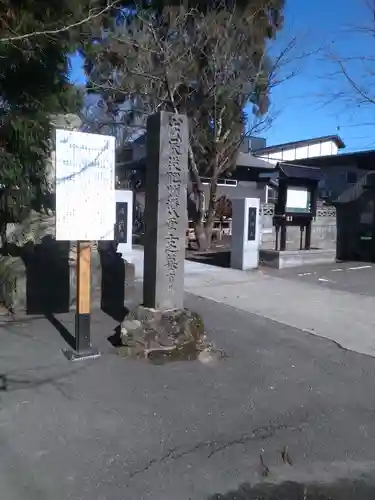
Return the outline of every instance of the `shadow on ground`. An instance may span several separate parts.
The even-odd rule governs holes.
[[[101,310],[117,321],[122,322],[128,312],[128,311],[124,304],[125,296],[125,282],[126,276],[125,263],[120,254],[116,252],[116,248],[113,244],[99,245],[99,251],[102,275],[101,278]]]
[[[363,480],[343,480],[328,484],[305,484],[296,482],[288,481],[278,484],[271,484],[267,483],[258,485],[242,484],[239,489],[225,494],[216,494],[208,498],[208,500],[373,500],[375,497],[375,484],[369,484]]]
[[[192,252],[188,253],[186,257],[188,260],[206,264],[226,268],[230,268],[230,251],[226,250],[221,251],[213,250],[215,251],[203,252]]]
[[[46,318],[57,331],[61,336],[62,338],[68,345],[71,349],[75,349],[76,347],[76,340],[72,333],[52,314],[47,313],[45,316]]]

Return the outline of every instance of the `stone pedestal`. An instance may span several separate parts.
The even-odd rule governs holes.
[[[328,264],[332,264],[336,262],[336,250],[326,249],[295,250],[289,250],[281,251],[262,249],[260,252],[260,259],[262,265],[276,269],[280,269],[304,266],[305,265]]]
[[[244,270],[248,270],[257,268],[259,264],[260,228],[260,200],[256,198],[241,198],[232,200],[232,226],[231,249],[231,267],[237,269]]]
[[[115,194],[116,208],[116,216],[115,239],[118,244],[117,247],[117,252],[121,254],[124,259],[126,259],[126,254],[129,254],[132,250],[132,236],[133,214],[133,192],[130,190],[116,190]]]
[[[149,117],[147,124],[147,159],[146,182],[144,270],[144,306],[161,310],[174,309],[181,309],[183,305],[184,281],[185,236],[187,225],[187,205],[188,151],[188,128],[186,116],[162,112]]]

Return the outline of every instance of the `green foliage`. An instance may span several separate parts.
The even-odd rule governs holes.
[[[0,0],[0,141],[0,155],[1,221],[18,216],[19,211],[40,197],[45,188],[46,159],[50,153],[51,143],[51,129],[49,116],[54,113],[76,112],[81,106],[82,98],[79,93],[69,82],[69,55],[77,46],[78,40],[75,30],[70,30],[51,35],[37,34],[47,29],[59,29],[84,15],[87,2],[67,0],[52,2],[48,0],[29,0],[23,3],[16,0]]]

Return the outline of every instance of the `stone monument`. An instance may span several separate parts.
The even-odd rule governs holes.
[[[186,116],[172,113],[161,112],[150,117],[147,123],[147,160],[146,183],[145,226],[144,274],[143,298],[145,307],[161,310],[183,309],[184,280],[185,238],[187,223],[187,192],[188,170],[188,125]]]
[[[166,360],[197,359],[209,363],[222,357],[222,351],[214,349],[213,344],[207,340],[203,320],[198,314],[183,308],[184,280],[185,239],[187,223],[188,140],[187,116],[164,112],[149,117],[147,125],[147,152],[144,261],[143,303],[130,312],[122,323],[119,338],[113,339],[126,356],[144,357],[150,360],[157,358]]]
[[[242,270],[248,270],[257,268],[259,264],[260,227],[260,219],[259,214],[260,204],[260,200],[256,198],[241,198],[232,200],[232,220],[231,253],[231,267]]]

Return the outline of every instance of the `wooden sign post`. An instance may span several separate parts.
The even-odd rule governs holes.
[[[69,350],[63,352],[69,360],[81,360],[100,356],[100,352],[91,345],[91,335],[90,330],[91,324],[91,320],[90,316],[91,312],[91,242],[77,242],[77,256],[76,279],[76,303],[75,326],[75,351]]]
[[[91,349],[90,334],[90,325],[91,299],[90,295],[91,281],[91,248],[89,243],[77,242],[77,273],[76,302],[77,306],[75,327],[76,339],[76,352],[84,352]]]

